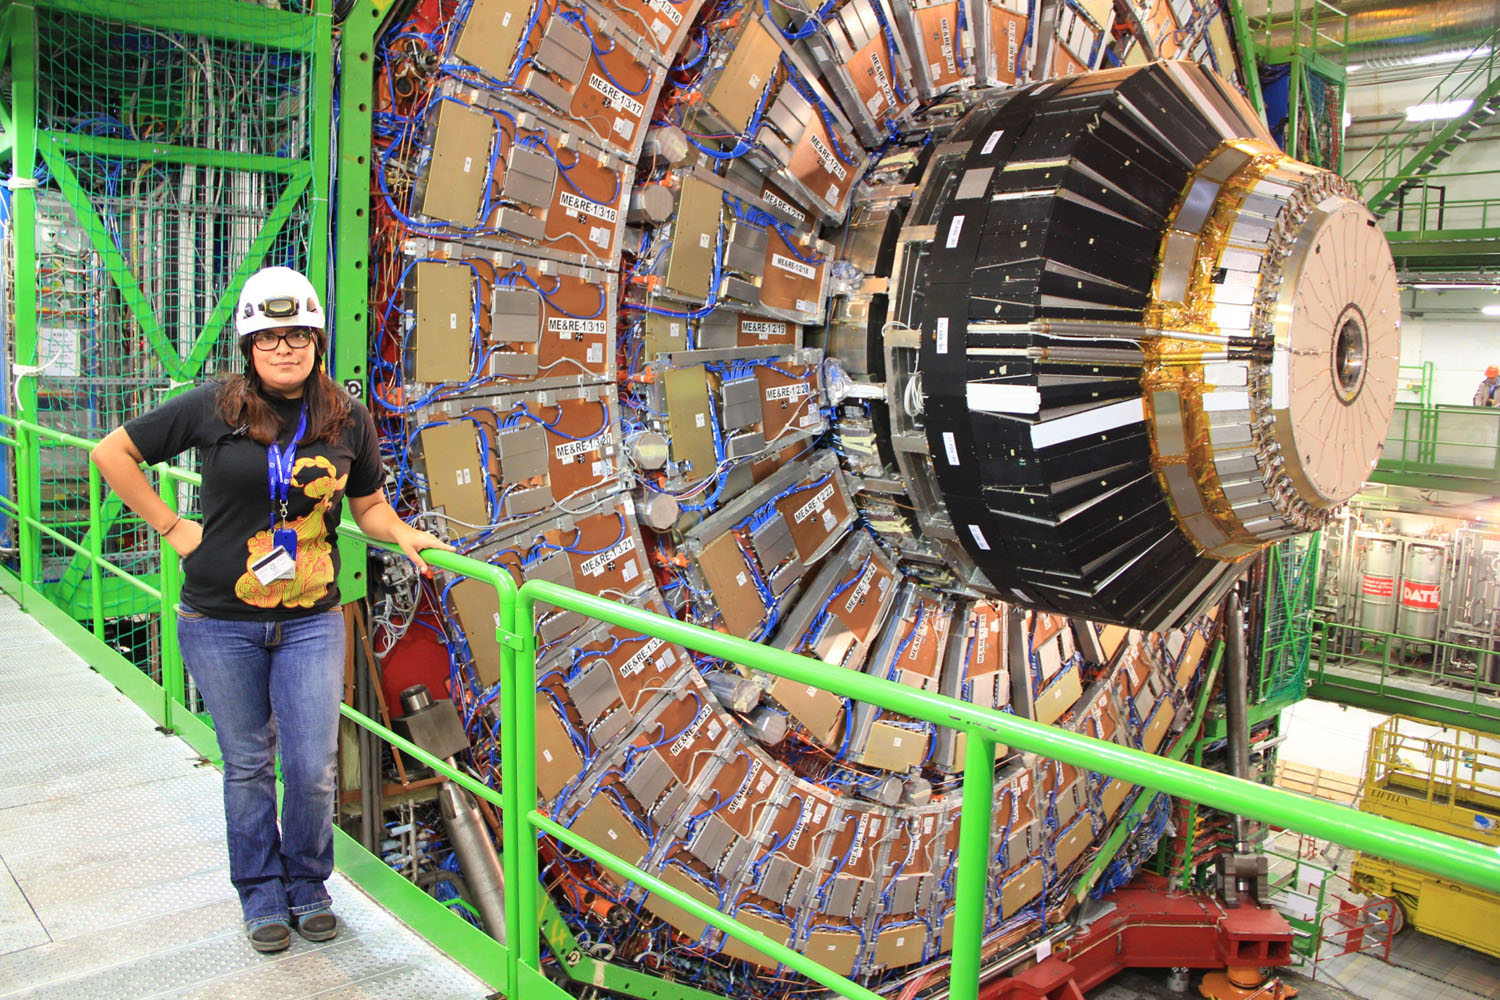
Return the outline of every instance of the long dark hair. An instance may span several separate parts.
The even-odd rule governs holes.
[[[218,394],[217,405],[219,415],[231,428],[246,427],[249,437],[261,445],[272,444],[284,428],[280,416],[267,400],[268,395],[254,367],[252,338],[244,337],[240,345],[245,364],[244,372],[227,378]],[[320,330],[315,338],[315,357],[313,370],[304,384],[303,395],[307,407],[308,423],[302,442],[323,441],[332,444],[338,441],[350,419],[351,409],[349,397],[322,371],[323,335]]]

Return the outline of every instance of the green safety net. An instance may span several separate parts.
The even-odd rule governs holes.
[[[91,440],[204,378],[242,367],[232,334],[233,297],[245,274],[265,262],[307,269],[314,212],[326,212],[327,164],[314,163],[314,16],[290,16],[312,4],[280,4],[281,10],[229,0],[173,5],[156,1],[132,3],[49,4],[36,5],[34,37],[12,21],[9,71],[16,73],[18,47],[26,46],[34,67],[36,129],[34,259],[27,261],[6,214],[8,287],[29,269],[36,273],[36,314],[20,316],[9,293],[6,353],[35,376],[15,379],[3,411]],[[81,450],[40,439],[32,468],[7,469],[7,497],[18,497],[18,475],[35,479],[34,512],[46,526],[78,544],[90,544],[87,456]],[[160,679],[160,633],[155,599],[112,574],[104,574],[103,638],[155,678]],[[160,542],[153,531],[127,512],[105,488],[103,547],[105,560],[152,585],[158,581]],[[41,534],[37,570],[42,590],[75,618],[92,623],[91,566],[62,542]],[[178,501],[186,514],[197,510],[197,497],[184,487]],[[16,552],[16,522],[6,518],[6,545]],[[12,90],[9,119],[25,121]],[[178,460],[193,468],[195,455]]]

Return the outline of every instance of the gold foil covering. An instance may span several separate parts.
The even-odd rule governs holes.
[[[1160,268],[1145,315],[1147,326],[1153,330],[1141,342],[1146,358],[1142,380],[1144,401],[1149,422],[1153,469],[1181,530],[1202,553],[1230,561],[1259,550],[1263,543],[1241,524],[1224,492],[1214,462],[1209,420],[1203,405],[1203,394],[1215,387],[1204,384],[1204,355],[1224,352],[1229,340],[1213,321],[1214,278],[1247,194],[1277,166],[1296,162],[1260,140],[1231,139],[1222,144],[1196,168],[1171,215],[1174,225],[1180,216],[1194,182],[1230,147],[1250,158],[1224,180],[1196,237],[1196,249],[1188,269],[1186,291],[1180,301],[1162,298],[1163,274]],[[1204,510],[1228,540],[1210,543],[1195,533],[1172,491],[1164,470],[1171,465],[1186,465],[1197,488]],[[1173,391],[1178,396],[1185,451],[1161,453],[1154,394]],[[1170,236],[1194,236],[1170,224],[1163,238],[1160,260],[1165,261]]]

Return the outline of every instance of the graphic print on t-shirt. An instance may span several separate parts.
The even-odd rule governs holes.
[[[262,584],[249,568],[271,552],[273,535],[269,526],[253,535],[247,544],[246,572],[236,581],[235,594],[241,601],[259,608],[290,607],[311,607],[326,594],[334,580],[335,568],[324,515],[333,505],[334,499],[345,487],[347,475],[340,477],[333,463],[327,457],[299,457],[291,475],[291,486],[316,503],[311,512],[302,518],[290,518],[287,525],[297,532],[297,550],[294,575]],[[304,478],[304,471],[315,474]]]

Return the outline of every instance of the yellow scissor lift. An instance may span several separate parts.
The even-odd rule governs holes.
[[[1405,716],[1395,716],[1371,731],[1359,810],[1365,811],[1500,848],[1500,741],[1468,729],[1438,726]],[[1398,932],[1405,925],[1484,953],[1500,956],[1500,895],[1424,873],[1414,868],[1360,853],[1352,867],[1349,881],[1362,892],[1393,900],[1389,917]]]

